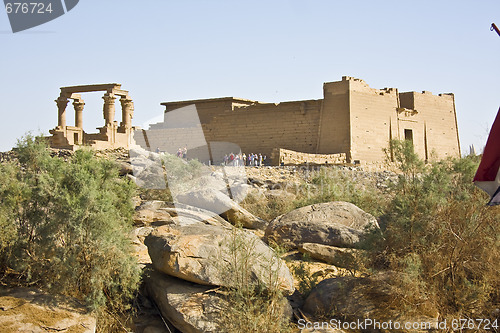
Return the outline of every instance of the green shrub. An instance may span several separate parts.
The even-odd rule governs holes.
[[[143,178],[143,176],[138,177],[148,185],[138,189],[139,196],[145,201],[154,200],[169,202],[173,201],[172,193],[178,193],[197,189],[198,186],[203,185],[202,182],[203,177],[211,173],[212,169],[205,166],[196,159],[186,161],[174,155],[166,153],[162,153],[159,158],[155,157],[148,157],[155,162],[149,171],[154,171],[150,174]],[[162,188],[166,183],[166,188]]]
[[[303,254],[303,262],[302,260],[297,263],[293,263],[291,271],[294,277],[298,281],[298,285],[297,289],[303,299],[305,300],[312,290],[320,281],[320,277],[312,273],[310,269],[305,262],[312,261],[308,254]]]
[[[226,307],[221,311],[218,326],[219,331],[231,333],[262,332],[273,333],[290,332],[290,326],[289,318],[284,314],[288,306],[288,300],[284,298],[279,288],[278,274],[279,270],[271,260],[267,263],[266,274],[268,276],[267,287],[255,282],[251,267],[262,260],[254,250],[257,245],[258,238],[248,241],[248,238],[243,237],[244,230],[240,227],[232,229],[227,245],[229,258],[220,258],[221,266],[217,268],[226,273],[232,288],[224,288],[226,293]]]
[[[16,201],[22,196],[25,189],[22,183],[17,180],[17,172],[18,168],[12,163],[7,163],[0,166],[0,246],[0,269],[5,270],[7,263],[5,259],[9,257],[16,240],[16,225],[12,223],[12,219],[18,209]]]
[[[500,212],[498,207],[486,207],[487,195],[473,185],[472,180],[479,161],[476,157],[446,160],[425,166],[422,161],[415,157],[412,147],[405,143],[397,142],[392,144],[392,153],[401,170],[402,174],[393,189],[394,195],[382,220],[384,239],[373,246],[371,254],[378,258],[384,257],[386,267],[410,277],[396,282],[410,295],[425,294],[435,302],[443,315],[478,317],[479,314],[489,316],[492,308],[499,306],[500,275],[498,269],[500,258]]]
[[[299,208],[305,206],[313,204],[334,201],[344,201],[352,203],[367,212],[375,216],[381,215],[385,210],[384,202],[381,198],[382,193],[377,190],[375,186],[367,186],[354,180],[343,170],[332,168],[321,168],[312,174],[311,183],[303,184],[301,188],[298,192],[299,194],[294,203],[295,208]]]
[[[134,296],[140,279],[140,272],[131,251],[131,243],[127,235],[131,230],[133,209],[131,199],[135,192],[135,185],[118,177],[118,170],[114,162],[95,157],[92,151],[80,150],[66,161],[51,155],[44,143],[29,136],[18,142],[16,150],[20,164],[0,164],[0,227],[2,232],[1,253],[1,273],[15,274],[23,284],[33,284],[49,290],[84,299],[89,308],[99,311],[105,310],[122,311],[127,309],[129,300]]]
[[[278,216],[289,212],[295,208],[294,202],[287,197],[277,196],[270,196],[266,197],[250,192],[244,199],[240,204],[246,209],[253,214],[267,221],[271,221]]]

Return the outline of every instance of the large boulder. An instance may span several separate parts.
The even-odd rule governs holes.
[[[161,201],[147,201],[137,207],[134,215],[134,221],[136,225],[149,225],[153,223],[157,223],[164,224],[172,223],[172,218],[171,213],[168,209],[156,207],[156,202],[161,203]]]
[[[245,183],[234,183],[230,188],[232,197],[235,202],[239,202],[243,201],[252,190],[251,186]]]
[[[149,256],[147,248],[144,244],[144,240],[146,236],[154,230],[152,227],[138,227],[133,229],[129,236],[132,242],[132,246],[134,255],[138,264],[142,267],[147,264],[151,264],[151,260]]]
[[[306,206],[292,211],[276,218],[268,226],[265,234],[267,240],[292,248],[297,248],[304,243],[315,243],[339,247],[353,247],[362,240],[366,236],[369,229],[374,228],[379,228],[377,221],[373,216],[367,213],[350,203],[344,202],[329,202]]]
[[[261,285],[267,288],[279,288],[285,294],[290,294],[294,291],[292,275],[283,261],[276,255],[274,251],[255,235],[249,232],[233,227],[211,225],[203,223],[194,223],[187,225],[165,225],[159,227],[146,237],[145,242],[155,270],[189,281],[205,285],[236,287],[244,283],[253,283]]]
[[[154,200],[144,202],[135,209],[134,220],[136,225],[159,225],[180,223],[180,220],[184,219],[188,221],[190,220],[194,220],[214,225],[222,225],[229,226],[230,224],[218,215],[210,211],[197,207],[190,206],[177,203],[167,202]],[[182,217],[177,219],[176,217]]]
[[[146,201],[136,208],[134,216],[136,227],[132,232],[130,236],[138,264],[142,266],[151,262],[147,247],[143,244],[145,239],[156,227],[167,224],[180,226],[201,223],[220,226],[232,227],[233,226],[218,215],[215,215],[211,212],[199,208],[179,204],[175,205],[173,203],[160,201]]]
[[[156,209],[152,210],[148,209],[143,209],[141,206],[140,209],[136,210],[134,217],[134,221],[135,225],[140,226],[150,225],[154,223],[155,224],[165,224],[172,223],[172,217],[168,211],[164,209]]]
[[[223,296],[217,292],[211,287],[204,286],[181,280],[161,273],[150,270],[145,279],[145,284],[149,295],[157,305],[162,315],[178,329],[184,333],[218,332],[218,321],[221,309],[226,303]]]
[[[220,215],[233,224],[236,225],[240,224],[244,227],[254,229],[260,229],[265,228],[267,222],[255,216],[242,207],[228,196],[220,191],[213,189],[202,189],[195,191],[189,192],[177,195],[175,198],[178,202],[186,205],[193,206],[208,210]]]
[[[165,175],[161,160],[160,155],[155,153],[146,151],[143,149],[130,148],[130,165],[134,174],[132,176],[127,169],[127,176],[135,182],[139,187],[147,189],[166,189]],[[125,173],[125,170],[121,171]]]
[[[231,304],[226,293],[215,288],[196,284],[175,278],[156,271],[151,270],[146,274],[145,283],[149,295],[158,306],[163,317],[173,324],[179,330],[184,333],[206,333],[222,331],[220,325],[224,326],[224,322],[227,318],[228,308]],[[292,316],[292,310],[286,299],[282,297],[281,302],[276,302],[274,310],[282,316],[287,319]]]
[[[71,332],[94,333],[96,329],[96,319],[89,313],[85,307],[76,300],[68,297],[56,296],[47,294],[35,289],[19,288],[13,289],[0,289],[0,332]]]
[[[355,257],[361,250],[354,249],[350,248],[342,248],[326,245],[314,243],[304,243],[298,246],[298,250],[302,253],[307,255],[314,259],[320,260],[338,267],[349,268],[353,268],[351,264],[356,260]]]
[[[326,279],[320,282],[311,292],[305,301],[303,308],[304,312],[316,318],[339,318],[343,321],[354,321],[375,320],[379,322],[390,322],[408,323],[421,322],[430,323],[432,329],[436,329],[439,313],[434,305],[423,296],[414,304],[415,308],[412,315],[402,315],[403,299],[398,303],[402,296],[407,294],[407,290],[401,290],[394,282],[396,273],[388,272],[383,272],[366,277],[357,277],[349,276]],[[366,332],[380,332],[372,327],[366,327]]]

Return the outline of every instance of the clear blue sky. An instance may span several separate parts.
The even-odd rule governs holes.
[[[282,0],[250,1],[80,0],[79,4],[67,14],[51,22],[24,32],[12,34],[5,11],[0,9],[0,152],[10,149],[19,137],[28,131],[46,133],[57,124],[56,100],[61,86],[117,82],[130,92],[135,104],[134,125],[140,125],[152,118],[162,115],[163,109],[158,103],[165,101],[232,96],[268,102],[322,98],[322,82],[338,81],[344,75],[362,78],[373,88],[395,87],[402,91],[429,91],[436,93],[451,92],[455,94],[461,144],[463,151],[471,144],[482,147],[500,104],[500,37],[488,29],[492,22],[500,23],[500,1],[303,1]],[[103,124],[101,93],[85,94],[84,129],[91,132]],[[71,111],[68,116],[68,124],[74,123]]]

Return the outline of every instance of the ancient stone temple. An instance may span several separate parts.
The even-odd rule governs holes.
[[[165,122],[153,125],[144,132],[144,139],[136,134],[136,142],[144,142],[146,138],[162,151],[174,152],[179,147],[187,146],[189,150],[188,157],[206,160],[210,156],[211,162],[218,163],[222,156],[231,152],[217,142],[232,142],[245,153],[262,153],[272,157],[275,165],[285,156],[293,163],[308,162],[319,164],[343,163],[376,164],[382,163],[387,159],[383,149],[387,148],[391,139],[409,140],[423,160],[429,161],[460,155],[460,150],[454,96],[450,93],[435,95],[429,92],[400,92],[395,88],[373,89],[363,80],[345,76],[341,81],[323,83],[323,99],[267,103],[231,97],[161,103],[165,108]],[[181,111],[189,107],[196,109],[199,120],[193,125],[180,120]],[[200,149],[199,145],[206,145],[206,149]],[[200,132],[204,140],[199,140]],[[205,151],[201,156],[197,151]]]
[[[57,127],[51,130],[50,145],[55,148],[75,149],[81,146],[89,146],[95,149],[120,148],[118,147],[128,148],[132,141],[132,134],[133,128],[131,124],[134,108],[133,102],[129,95],[128,91],[122,90],[120,84],[113,83],[111,84],[103,84],[62,87],[60,95],[55,101],[58,109],[58,123]],[[85,104],[80,93],[93,92],[104,91],[103,99],[104,103],[103,108],[104,126],[99,128],[99,133],[86,133],[83,129],[83,113]],[[72,100],[75,114],[75,126],[67,126],[66,111],[69,100]],[[115,103],[118,96],[121,106],[122,120],[119,125],[115,119]]]

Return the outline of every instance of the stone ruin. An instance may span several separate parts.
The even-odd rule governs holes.
[[[261,153],[271,159],[272,164],[359,164],[364,167],[385,167],[387,156],[384,151],[391,139],[410,140],[416,152],[422,159],[430,162],[452,156],[460,156],[460,148],[454,96],[450,93],[434,95],[428,91],[416,92],[400,92],[395,88],[374,89],[363,80],[346,76],[340,81],[323,83],[323,99],[268,103],[231,97],[165,102],[160,104],[165,107],[164,120],[145,129],[132,128],[133,103],[127,91],[121,89],[121,84],[109,84],[63,87],[56,102],[58,107],[58,126],[51,131],[51,147],[73,149],[85,145],[95,149],[131,148],[133,144],[150,151],[159,151],[174,154],[181,147],[187,147],[189,159],[197,159],[203,163],[220,164],[225,154],[233,152]],[[83,102],[80,93],[103,91],[105,124],[94,134],[85,133],[82,127]],[[69,99],[73,100],[75,112],[75,126],[66,126],[66,109]],[[119,125],[115,120],[115,100],[119,95],[122,108],[122,121]]]
[[[272,164],[276,166],[279,165],[342,165],[347,164],[346,153],[330,154],[317,154],[303,153],[281,148],[275,148],[271,155]]]
[[[134,105],[128,91],[121,89],[121,84],[113,83],[109,84],[102,84],[62,87],[60,95],[55,101],[58,109],[58,123],[57,127],[51,130],[50,145],[54,148],[70,149],[74,150],[81,146],[89,146],[95,149],[129,148],[132,142],[132,133],[134,129],[131,124],[134,109]],[[104,97],[103,114],[105,122],[103,127],[98,128],[99,133],[86,133],[83,129],[83,112],[85,104],[81,96],[81,93],[93,92],[104,91]],[[73,105],[75,113],[75,126],[68,126],[66,120],[66,110],[69,100],[73,100]],[[122,120],[119,125],[115,119],[115,102],[117,97],[120,97],[120,101],[122,114]]]

